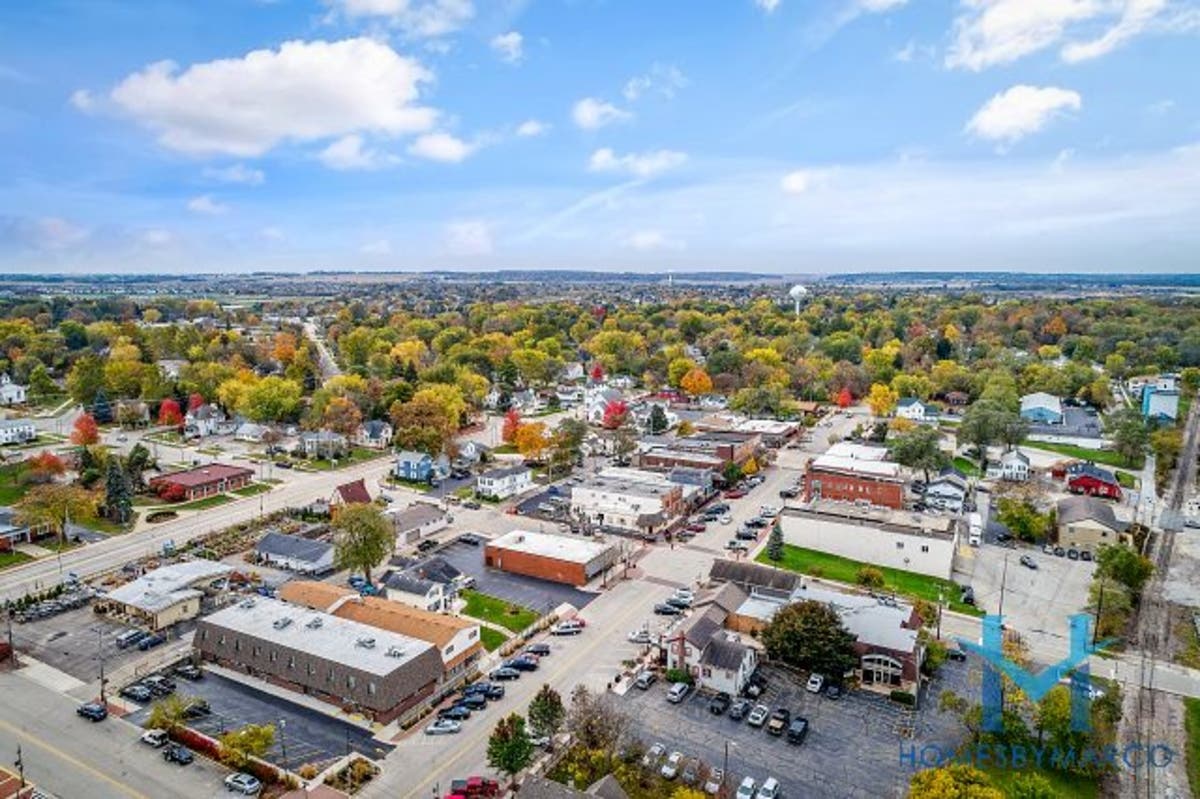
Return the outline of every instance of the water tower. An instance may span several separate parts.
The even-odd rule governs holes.
[[[795,313],[797,317],[800,315],[800,307],[802,302],[806,299],[809,294],[808,289],[802,285],[797,284],[791,288],[788,294],[794,301]]]

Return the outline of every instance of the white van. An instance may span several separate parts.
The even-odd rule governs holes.
[[[689,684],[682,682],[677,682],[671,686],[667,694],[667,701],[676,704],[681,703],[685,698],[689,691]]]
[[[980,546],[982,542],[982,538],[983,528],[981,515],[977,512],[970,514],[968,518],[969,533],[968,534],[968,541],[971,546]]]

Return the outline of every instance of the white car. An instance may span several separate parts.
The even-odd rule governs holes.
[[[457,721],[448,718],[436,720],[425,728],[425,735],[433,735],[456,734],[461,730],[461,724]]]
[[[779,799],[781,791],[778,781],[772,777],[768,777],[759,788],[756,799]]]
[[[754,799],[756,788],[757,786],[755,781],[752,777],[746,776],[739,786],[736,795],[736,799]]]
[[[140,738],[141,742],[145,743],[155,748],[159,748],[165,745],[169,742],[169,738],[167,732],[161,729],[152,729],[145,732]]]
[[[724,779],[724,773],[722,769],[718,768],[714,768],[710,772],[704,786],[705,793],[711,795],[717,795],[721,790]]]
[[[664,779],[672,780],[677,776],[683,760],[682,752],[674,751],[669,756],[661,768],[660,773]]]
[[[771,505],[764,505],[760,507],[760,517],[766,518],[773,517],[779,514],[779,509]]]
[[[762,727],[770,714],[770,710],[765,704],[757,704],[750,712],[747,717],[747,724],[754,727]]]
[[[262,786],[259,780],[250,774],[242,773],[236,773],[227,776],[224,782],[227,791],[236,792],[249,796],[257,795],[261,790]]]
[[[675,590],[674,595],[677,598],[691,602],[695,600],[695,595],[692,589],[684,587],[680,587]]]
[[[628,634],[628,640],[633,643],[638,644],[647,645],[651,643],[651,637],[649,631],[645,629],[641,629],[639,630],[633,631]]]
[[[575,635],[582,633],[584,625],[576,620],[567,620],[558,623],[551,628],[550,634],[558,636]]]
[[[665,753],[665,746],[661,743],[656,742],[648,749],[642,760],[643,766],[648,767],[656,765]]]
[[[723,525],[728,525],[732,523],[732,517],[727,514],[720,517],[719,522]]]
[[[810,675],[805,687],[808,692],[813,693],[820,693],[823,687],[825,681],[823,675],[816,673]]]

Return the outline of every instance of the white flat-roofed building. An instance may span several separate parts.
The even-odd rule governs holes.
[[[573,517],[598,526],[651,534],[661,531],[684,512],[684,486],[673,483],[656,473],[633,469],[613,469],[587,479],[582,483],[573,487],[571,493],[571,513]]]
[[[852,503],[824,500],[812,502],[802,508],[786,507],[779,519],[785,543],[858,561],[948,579],[952,574],[959,526],[957,519],[875,506],[863,506]]]
[[[222,563],[199,559],[163,566],[109,592],[102,601],[102,605],[127,615],[154,630],[164,629],[179,621],[195,618],[200,613],[202,600],[210,583],[225,577],[233,571],[232,567]]]
[[[551,534],[521,530],[514,531],[486,542],[484,552],[485,566],[550,581],[578,585],[584,585],[618,560],[618,547],[583,537]]]
[[[318,698],[341,707],[354,706],[378,722],[387,723],[431,693],[442,675],[443,663],[437,649],[429,642],[330,614],[263,597],[245,599],[199,621],[193,643],[203,658]]]

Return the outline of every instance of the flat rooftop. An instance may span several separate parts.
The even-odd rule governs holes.
[[[957,528],[956,518],[950,515],[936,515],[872,505],[860,505],[853,502],[819,499],[800,507],[786,506],[782,513],[818,520],[836,521],[897,532],[928,535],[953,536]]]
[[[575,563],[587,563],[611,550],[611,545],[588,540],[575,536],[559,535],[521,530],[516,530],[485,543],[487,547],[518,552]]]
[[[205,618],[205,623],[259,639],[265,642],[304,652],[381,676],[390,674],[433,647],[428,642],[322,612],[307,609],[275,599],[255,597],[243,600]]]
[[[664,479],[660,482],[650,482],[639,479],[632,479],[625,477],[611,477],[604,475],[595,475],[587,479],[573,488],[573,494],[582,491],[589,491],[610,492],[615,494],[632,495],[653,498],[659,498],[681,487],[677,484],[671,483]]]
[[[225,576],[233,571],[232,567],[222,563],[199,559],[171,564],[155,569],[128,583],[114,589],[106,594],[109,600],[133,607],[146,612],[158,612],[186,599],[198,596],[201,592],[194,589],[196,583],[214,580]]]
[[[811,463],[812,468],[821,470],[847,473],[884,479],[899,480],[902,476],[902,467],[897,463],[879,460],[865,460],[857,458],[827,454],[816,457]]]
[[[848,442],[834,443],[823,455],[839,458],[845,458],[862,461],[887,461],[887,451],[886,447],[873,446]]]

